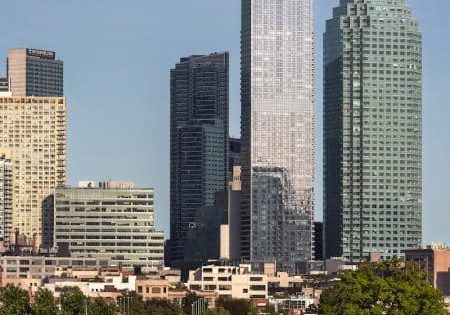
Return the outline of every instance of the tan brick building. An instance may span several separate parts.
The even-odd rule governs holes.
[[[422,272],[427,273],[433,286],[441,291],[446,296],[450,296],[450,249],[441,245],[433,245],[426,248],[405,251],[405,256],[406,260],[418,263]]]
[[[11,158],[13,166],[13,229],[26,236],[28,240],[28,244],[36,248],[42,244],[43,234],[50,233],[49,227],[53,225],[51,205],[48,198],[56,186],[66,184],[66,150],[67,124],[66,120],[67,106],[65,97],[27,97],[0,97],[0,148],[9,148],[11,152]],[[47,230],[43,224],[43,215],[47,218],[46,222]]]

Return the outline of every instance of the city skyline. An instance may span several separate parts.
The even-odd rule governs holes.
[[[161,191],[162,198],[157,202],[156,209],[160,224],[165,220],[164,229],[168,237],[168,180],[162,180],[158,177],[164,175],[168,177],[168,168],[166,164],[168,153],[167,144],[160,144],[153,147],[153,137],[149,137],[150,132],[159,137],[162,128],[168,131],[168,123],[167,114],[157,115],[163,111],[168,111],[168,95],[167,90],[168,80],[153,79],[157,87],[150,87],[151,94],[160,89],[165,93],[157,94],[155,103],[160,102],[161,111],[151,112],[152,106],[148,105],[152,102],[145,91],[149,88],[149,81],[138,83],[133,90],[124,82],[128,79],[136,83],[132,78],[135,72],[139,74],[138,63],[134,64],[127,59],[117,59],[119,68],[131,65],[130,69],[125,70],[121,69],[121,76],[116,73],[113,81],[103,79],[108,76],[108,71],[101,75],[101,67],[112,64],[101,60],[103,48],[100,52],[93,47],[93,53],[89,54],[80,49],[77,53],[72,53],[60,46],[61,39],[52,39],[50,35],[46,40],[36,36],[36,44],[30,43],[32,34],[26,36],[26,44],[12,40],[2,41],[1,54],[5,53],[6,49],[23,46],[54,49],[65,62],[66,71],[66,85],[65,89],[71,105],[70,110],[74,115],[69,115],[70,136],[69,143],[69,166],[70,182],[74,183],[78,179],[100,178],[108,176],[124,179],[135,179],[141,184],[156,186],[157,194]],[[435,115],[428,108],[445,105],[446,98],[442,98],[440,103],[431,101],[430,82],[434,82],[439,87],[438,83],[430,79],[430,73],[440,73],[435,66],[426,67],[428,74],[424,79],[426,89],[424,107],[425,113],[425,142],[425,198],[424,211],[425,221],[424,234],[426,243],[436,240],[450,241],[445,234],[445,223],[438,227],[439,219],[445,215],[446,206],[450,206],[445,194],[441,189],[445,188],[445,176],[448,172],[443,162],[448,158],[448,138],[438,139],[435,133],[444,137],[446,129],[445,124],[435,123],[431,125],[428,115]],[[227,49],[227,43],[219,44],[217,40],[212,42],[213,47],[207,47],[197,44],[185,50],[188,44],[181,42],[176,48],[172,47],[176,52],[170,56],[171,64],[177,60],[174,56],[180,57],[185,54],[196,53],[206,53],[214,51],[230,50],[233,67],[232,76],[232,134],[237,135],[239,121],[238,117],[239,107],[239,91],[236,83],[239,79],[239,74],[236,70],[236,64],[239,64],[239,54],[235,47],[238,38],[239,24],[231,21],[234,28],[230,30],[221,30],[228,34],[232,34],[233,44]],[[140,172],[132,165],[123,172],[111,173],[112,167],[110,163],[102,163],[111,155],[112,143],[108,144],[108,138],[110,133],[117,135],[117,131],[112,131],[114,124],[122,124],[123,133],[128,136],[119,135],[119,140],[129,138],[130,134],[139,136],[139,143],[122,143],[121,151],[134,153],[134,155],[119,153],[113,158],[114,164],[129,164],[136,159],[136,165],[140,167]],[[426,34],[430,34],[430,27],[421,19],[427,11],[417,9],[423,6],[417,1],[409,1],[412,5],[414,14],[419,15],[419,21],[424,30],[425,39],[424,54],[426,64],[437,52],[431,54],[427,45],[431,40]],[[110,102],[114,102],[114,98],[119,98],[120,102],[130,105],[130,118],[136,119],[133,124],[125,123],[114,114],[118,115],[118,109],[113,106],[109,107]],[[89,94],[99,91],[108,94],[105,98],[104,104],[99,104],[97,109],[89,107],[96,105],[85,101]],[[94,71],[83,67],[71,74],[73,68],[83,62],[83,57],[85,53],[87,58],[95,59],[99,64],[99,68]],[[100,145],[100,152],[105,152],[96,156],[89,165],[89,159],[84,155],[91,155],[93,144],[86,140],[88,136],[93,138],[97,142],[102,141],[107,142]],[[321,97],[317,96],[316,107],[316,135],[321,134]],[[319,5],[326,9],[315,10],[318,16],[329,17],[333,6],[337,5],[337,1]],[[321,65],[320,58],[316,57],[317,71],[316,95],[320,94],[321,86],[320,71]],[[127,40],[131,41],[133,50],[139,49],[146,37],[133,37]],[[163,53],[153,53],[152,62],[147,64],[145,71],[151,71],[151,65],[155,65]],[[321,219],[321,209],[320,205],[321,193],[316,193],[317,216]],[[143,157],[150,158],[145,161],[137,154],[141,152],[143,141],[152,146],[144,151]],[[204,8],[205,12],[212,10],[214,6],[222,6],[218,3],[211,3]],[[15,36],[23,39],[25,23],[20,27],[12,27],[14,33],[15,28],[21,32],[22,36]],[[427,172],[432,164],[441,165],[441,172],[436,170]],[[320,41],[321,34],[318,30],[323,30],[323,25],[317,26],[316,18],[316,37]],[[443,71],[448,68],[448,61],[443,59]],[[316,187],[322,185],[320,175],[316,180]],[[317,152],[316,165],[320,165],[320,152]],[[239,14],[239,2],[232,11]],[[438,108],[442,117],[445,112],[445,108]],[[100,111],[112,110],[102,117]],[[201,30],[197,29],[191,37],[202,37],[195,33]],[[155,128],[146,128],[147,124],[155,124]],[[108,41],[105,46],[111,48],[113,43]],[[440,205],[434,206],[435,200],[441,200]],[[322,140],[319,136],[315,143],[319,145]],[[316,47],[316,51],[320,54],[320,43]],[[433,145],[433,141],[440,141],[440,145]],[[140,113],[147,113],[142,118],[138,117]],[[128,131],[133,125],[136,126],[134,131]],[[20,6],[12,3],[12,9]],[[120,91],[120,87],[128,87],[126,90]],[[435,180],[439,180],[434,184],[426,185]],[[106,23],[109,19],[105,18],[101,21]],[[445,89],[441,88],[441,93],[446,93]],[[156,171],[164,167],[164,172]],[[436,234],[431,234],[433,226]],[[153,164],[157,166],[149,166],[144,163]],[[448,47],[444,47],[443,51],[448,51]],[[111,50],[112,56],[118,56]],[[435,117],[433,121],[441,121]],[[156,157],[154,151],[159,151]],[[81,40],[75,47],[80,46]],[[163,121],[158,125],[157,120]],[[146,150],[158,149],[151,152]],[[100,81],[92,85],[95,80]],[[67,63],[71,64],[68,70]],[[64,10],[64,5],[59,8]],[[86,81],[80,81],[84,77]],[[164,141],[168,139],[168,133]],[[155,114],[156,118],[150,116]],[[146,171],[144,176],[142,170]],[[111,131],[107,133],[109,127]],[[431,217],[427,218],[428,213]]]

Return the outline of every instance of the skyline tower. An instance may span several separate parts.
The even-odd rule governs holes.
[[[7,76],[11,86],[10,87],[13,96],[33,96],[60,97],[64,96],[63,89],[63,61],[56,59],[56,52],[36,49],[22,48],[8,50],[7,63]]]
[[[12,209],[13,205],[13,177],[12,164],[10,156],[10,150],[0,149],[0,248],[8,248],[11,235],[12,231],[12,217],[13,213]]]
[[[341,0],[340,5],[333,10],[333,18],[328,20],[324,37],[324,218],[326,259],[333,256],[343,256],[355,262],[366,258],[372,252],[380,252],[385,259],[402,256],[405,249],[415,248],[421,245],[422,225],[422,56],[421,35],[418,24],[405,0]]]
[[[314,95],[314,56],[313,11],[312,0],[242,0],[241,61],[241,143],[242,185],[241,254],[243,259],[257,262],[276,261],[280,269],[294,270],[297,262],[312,259],[312,224],[314,215],[313,194],[314,172],[314,119],[313,115]]]
[[[205,55],[199,55],[182,58],[171,71],[170,180],[170,246],[169,261],[174,266],[186,266],[186,262],[200,263],[219,257],[219,243],[220,221],[214,214],[215,193],[227,190],[228,181],[228,143],[229,113],[229,57],[228,52]]]
[[[37,250],[42,243],[43,231],[46,223],[43,219],[50,210],[46,201],[56,187],[66,183],[67,111],[66,99],[58,97],[0,97],[0,151],[9,150],[12,164],[13,208],[12,224],[13,232],[17,231],[27,237],[29,246]]]

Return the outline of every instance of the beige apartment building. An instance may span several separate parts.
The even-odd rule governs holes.
[[[9,149],[0,149],[0,252],[4,252],[9,244],[9,240],[12,230],[12,207],[13,203],[12,196],[12,182],[13,182],[11,155]]]
[[[13,204],[12,229],[27,237],[27,245],[37,248],[42,244],[43,232],[43,215],[48,215],[52,211],[49,197],[57,186],[65,184],[66,180],[66,147],[67,125],[66,119],[67,107],[66,99],[62,97],[24,97],[0,97],[0,150],[9,149],[11,155],[13,179]]]
[[[190,291],[204,291],[215,292],[220,297],[228,297],[240,299],[268,299],[268,278],[266,274],[256,274],[252,272],[250,265],[230,266],[222,266],[208,265],[193,271],[190,271],[188,283],[187,284]]]

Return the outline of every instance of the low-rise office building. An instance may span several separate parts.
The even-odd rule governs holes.
[[[405,251],[405,257],[406,261],[410,261],[418,263],[420,270],[424,272],[429,276],[430,282],[433,286],[441,291],[446,296],[450,296],[450,248],[441,244],[434,244],[425,248],[413,249]]]
[[[54,243],[60,252],[75,257],[95,257],[110,260],[113,265],[125,267],[143,266],[157,269],[164,264],[164,236],[162,232],[156,230],[154,219],[154,191],[150,188],[136,188],[128,182],[123,185],[115,181],[113,185],[105,185],[101,187],[115,187],[113,188],[93,188],[89,186],[84,188],[75,188],[65,187],[56,189],[54,198],[55,234]]]
[[[81,279],[59,278],[52,279],[47,283],[42,286],[51,291],[55,297],[59,297],[64,288],[71,287],[78,287],[84,295],[90,298],[94,298],[101,297],[107,299],[113,299],[115,300],[124,293],[135,291],[136,283],[136,276],[120,274],[111,276],[97,277],[88,281],[82,281]]]
[[[228,297],[241,299],[267,299],[268,295],[268,277],[264,274],[253,274],[250,265],[228,266],[219,266],[209,265],[190,272],[187,285],[190,290],[199,291],[205,291],[216,292],[219,297]]]
[[[1,275],[3,282],[7,279],[26,279],[30,277],[34,279],[46,279],[56,277],[58,273],[63,274],[69,270],[72,272],[81,271],[85,272],[98,270],[109,265],[108,260],[101,260],[94,258],[81,258],[59,257],[26,256],[25,256],[5,256],[0,257],[1,271]]]
[[[149,278],[144,277],[136,279],[136,292],[142,296],[144,300],[159,299],[169,299],[169,290],[171,286],[169,281],[165,279]]]

